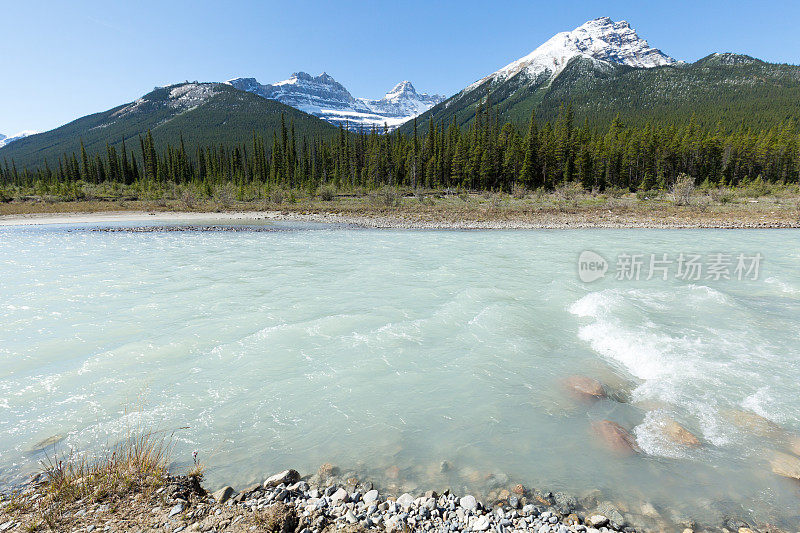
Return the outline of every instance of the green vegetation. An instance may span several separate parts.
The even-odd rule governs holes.
[[[679,64],[646,69],[617,65],[598,66],[589,60],[576,58],[551,82],[546,75],[532,80],[522,73],[500,82],[485,82],[471,90],[465,90],[418,117],[419,128],[426,128],[429,120],[466,126],[475,120],[476,111],[485,101],[487,94],[501,121],[511,121],[519,125],[524,124],[533,111],[544,120],[554,120],[562,103],[572,103],[576,119],[580,123],[587,119],[593,127],[606,128],[617,115],[628,125],[643,128],[649,124],[655,126],[683,126],[692,122],[696,125],[729,133],[742,127],[757,130],[768,130],[777,124],[789,121],[800,124],[800,66],[771,64],[746,56],[731,54],[714,54],[691,64]],[[400,131],[410,134],[414,126],[406,123]]]
[[[628,191],[671,190],[678,176],[689,175],[697,186],[760,187],[775,183],[794,184],[800,175],[800,135],[791,121],[760,130],[741,127],[733,131],[704,127],[692,120],[681,126],[630,126],[616,116],[605,130],[591,127],[587,121],[577,126],[572,106],[562,107],[553,121],[539,122],[533,115],[523,129],[509,122],[501,125],[496,108],[481,105],[468,128],[430,122],[424,135],[415,130],[410,135],[369,133],[351,134],[340,128],[334,137],[299,135],[295,125],[279,114],[280,127],[269,136],[251,132],[250,142],[225,145],[199,145],[190,151],[185,143],[160,145],[150,131],[127,144],[106,147],[105,153],[91,156],[85,148],[58,157],[56,165],[21,170],[13,160],[0,163],[0,197],[8,199],[31,194],[81,200],[86,184],[103,185],[116,198],[124,190],[132,199],[157,198],[173,186],[188,186],[208,198],[223,185],[234,199],[270,198],[276,203],[295,202],[298,191],[331,199],[334,191],[379,190],[387,186],[432,189],[505,191],[546,189],[553,190],[564,184],[577,184],[584,189],[602,191],[608,188]]]

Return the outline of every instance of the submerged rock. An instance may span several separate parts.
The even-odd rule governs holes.
[[[555,504],[556,510],[563,515],[568,515],[574,510],[575,510],[578,504],[576,498],[570,495],[566,494],[562,492],[556,492],[553,496]]]
[[[604,398],[607,396],[606,392],[603,386],[598,380],[585,376],[575,375],[577,376],[571,376],[564,381],[564,385],[570,393],[579,398],[586,400],[596,400]]]
[[[331,478],[339,474],[339,468],[330,463],[323,463],[319,468],[317,472],[317,476],[319,477],[320,481],[324,482]]]
[[[777,451],[773,451],[773,456],[770,460],[770,464],[774,473],[784,477],[800,480],[800,458],[789,454]]]
[[[674,420],[670,418],[664,420],[663,430],[664,434],[672,443],[690,447],[697,447],[701,445],[700,441],[697,437]]]
[[[385,472],[385,476],[389,479],[395,480],[398,479],[399,475],[399,467],[395,466],[388,467]]]
[[[725,412],[726,417],[736,425],[745,430],[758,436],[767,437],[774,437],[780,434],[782,429],[778,424],[762,416],[752,412],[732,409]]]
[[[616,423],[608,420],[604,420],[599,422],[592,422],[592,430],[600,437],[603,444],[611,450],[622,455],[631,455],[641,453],[641,450],[636,442],[635,438],[624,428]]]
[[[45,451],[49,448],[53,447],[60,442],[66,437],[60,434],[56,434],[46,438],[34,444],[29,448],[28,453],[32,454],[39,453]]]
[[[788,437],[787,442],[788,449],[794,454],[800,456],[800,436],[796,435],[791,435],[793,436]]]

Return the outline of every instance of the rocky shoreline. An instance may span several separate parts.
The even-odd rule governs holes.
[[[472,494],[456,494],[448,489],[440,493],[430,490],[420,494],[386,495],[371,482],[358,479],[353,472],[343,473],[332,464],[323,464],[315,474],[303,476],[291,468],[269,477],[264,481],[239,490],[227,485],[210,494],[201,486],[201,477],[166,475],[156,490],[135,490],[121,499],[81,499],[59,509],[59,520],[50,525],[49,530],[80,532],[150,531],[181,532],[237,532],[266,531],[287,533],[384,531],[389,532],[427,531],[444,532],[477,532],[596,533],[650,531],[716,531],[746,533],[765,531],[776,533],[784,531],[773,527],[753,528],[743,521],[731,517],[718,527],[699,526],[689,521],[682,523],[654,522],[652,527],[632,527],[622,512],[596,495],[579,499],[561,492],[553,493],[527,488],[520,484],[500,483],[490,501],[481,501]],[[48,483],[45,474],[36,474],[18,491],[0,496],[0,533],[45,530],[34,523],[46,523],[51,504],[47,504]]]
[[[168,222],[194,224],[198,227],[215,227],[262,224],[279,221],[338,224],[365,228],[386,229],[504,230],[523,229],[767,229],[800,227],[800,219],[782,211],[750,212],[745,210],[730,212],[682,212],[669,213],[662,210],[649,212],[601,210],[589,211],[540,211],[505,213],[501,212],[452,212],[447,210],[418,212],[398,210],[379,210],[356,212],[293,209],[289,210],[255,210],[212,212],[190,211],[120,211],[32,213],[0,215],[0,226],[129,222],[146,226]]]

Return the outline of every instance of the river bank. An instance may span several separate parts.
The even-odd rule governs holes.
[[[702,531],[779,532],[778,528],[751,529],[746,522],[731,517],[718,527],[698,526],[691,520],[678,523],[659,518],[655,508],[645,509],[650,515],[648,524],[631,522],[631,515],[622,512],[598,493],[579,498],[559,492],[554,494],[497,479],[492,499],[482,501],[471,494],[456,494],[449,489],[419,493],[387,494],[369,481],[359,479],[354,472],[344,473],[331,464],[323,464],[315,474],[302,476],[292,468],[270,476],[262,482],[237,490],[228,485],[210,493],[199,483],[202,478],[194,475],[168,475],[130,486],[123,494],[111,495],[99,490],[89,491],[82,498],[71,501],[57,501],[53,495],[64,493],[47,474],[37,474],[19,490],[0,499],[0,532],[49,530],[82,532],[159,530],[177,533],[184,531],[279,532],[358,531],[534,531],[540,533],[593,533],[676,530],[690,533],[697,527]],[[71,480],[85,487],[93,482],[84,478]]]
[[[112,223],[129,222],[144,225],[151,223],[214,224],[248,225],[284,221],[342,224],[370,228],[427,229],[586,229],[594,228],[671,229],[701,228],[734,229],[800,228],[800,218],[793,210],[783,209],[761,210],[749,209],[728,209],[700,212],[684,209],[665,210],[597,209],[577,209],[573,211],[546,210],[525,212],[511,211],[469,211],[398,209],[327,210],[323,209],[271,209],[263,210],[263,206],[224,211],[142,210],[143,206],[131,205],[131,209],[119,210],[119,205],[84,205],[77,203],[64,206],[52,205],[53,211],[18,210],[0,214],[0,226],[51,224]],[[58,211],[58,207],[71,208]]]

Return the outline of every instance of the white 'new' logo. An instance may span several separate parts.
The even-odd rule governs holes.
[[[602,256],[592,251],[586,250],[580,254],[578,261],[578,271],[579,277],[584,283],[589,283],[604,277],[608,269],[608,263]]]

